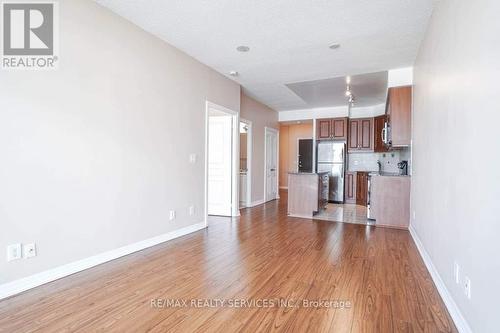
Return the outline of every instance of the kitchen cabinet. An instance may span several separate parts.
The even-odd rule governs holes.
[[[367,206],[368,192],[368,173],[366,172],[357,172],[356,179],[357,177],[356,185],[357,183],[356,190],[356,204],[360,205]]]
[[[405,86],[403,87],[397,87],[389,88],[386,110],[387,117],[390,128],[389,137],[389,141],[393,147],[403,147],[411,145],[411,120],[412,98],[412,86]]]
[[[387,120],[387,116],[386,115],[382,115],[374,118],[374,152],[387,152],[390,148],[384,143],[383,138],[383,133],[385,125]]]
[[[347,140],[347,136],[348,128],[347,130],[348,118],[343,118],[321,119],[317,119],[317,140]]]
[[[346,172],[345,180],[345,201],[346,203],[355,204],[356,202],[356,172]]]
[[[345,178],[345,202],[351,204],[356,204],[366,206],[368,199],[368,172],[353,172],[347,171]]]
[[[348,145],[349,152],[373,151],[374,143],[374,137],[373,118],[363,118],[359,119],[349,119]]]

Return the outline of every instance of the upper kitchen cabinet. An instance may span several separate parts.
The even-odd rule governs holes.
[[[412,86],[405,86],[403,87],[397,87],[389,88],[387,104],[387,114],[390,131],[389,132],[389,141],[392,147],[403,147],[411,145],[411,120],[412,98]]]
[[[374,125],[373,118],[363,118],[359,119],[349,119],[348,145],[349,152],[362,151],[373,151],[374,147]]]
[[[385,144],[384,140],[384,136],[385,126],[387,120],[387,116],[386,115],[382,115],[374,118],[374,152],[387,152],[390,148]]]
[[[317,140],[347,140],[347,128],[348,118],[334,118],[332,119],[319,119],[315,122],[317,122]]]

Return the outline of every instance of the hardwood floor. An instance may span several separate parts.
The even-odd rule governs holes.
[[[0,332],[95,332],[167,332],[263,332],[267,331],[302,332],[457,332],[408,232],[399,230],[325,221],[290,218],[286,215],[286,193],[281,200],[242,211],[240,219],[211,218],[209,228],[110,262],[40,287],[0,302]],[[160,305],[156,299],[173,299],[186,300],[189,305],[192,299],[222,299],[226,301],[225,307],[153,307]],[[328,300],[330,307],[306,307],[302,300]],[[254,306],[236,307],[236,300],[254,300]],[[285,306],[278,306],[278,299],[290,302]],[[346,301],[348,306],[340,307],[340,301]]]

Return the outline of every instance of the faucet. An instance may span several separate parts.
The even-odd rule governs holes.
[[[382,170],[382,165],[380,161],[381,160],[377,160],[378,168],[378,173],[381,174]]]

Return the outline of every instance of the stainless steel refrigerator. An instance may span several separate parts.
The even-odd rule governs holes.
[[[317,172],[329,172],[329,201],[331,202],[344,203],[344,180],[346,144],[345,142],[328,141],[320,141],[317,146]]]

